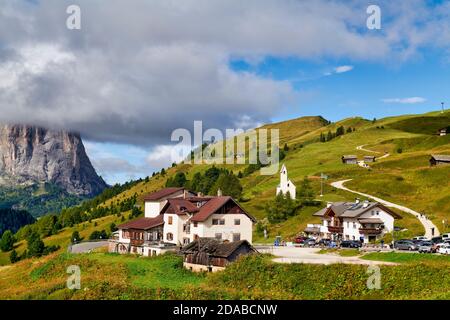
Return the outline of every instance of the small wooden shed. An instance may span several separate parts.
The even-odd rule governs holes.
[[[184,264],[185,268],[195,271],[216,271],[224,269],[228,264],[236,260],[240,256],[258,252],[247,240],[243,240],[231,242],[225,242],[212,238],[198,238],[198,239],[190,243],[180,250],[184,257]]]

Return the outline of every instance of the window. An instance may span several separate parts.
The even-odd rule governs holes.
[[[193,225],[193,227],[197,227],[198,226],[198,222],[194,222]]]
[[[171,233],[167,233],[166,235],[166,239],[169,241],[173,241],[173,234]]]
[[[234,219],[234,225],[240,225],[240,219]]]
[[[223,219],[213,219],[212,221],[212,225],[225,225],[225,220]]]
[[[234,233],[233,236],[233,241],[240,241],[241,237],[240,233]]]
[[[183,244],[186,245],[190,243],[190,239],[188,238],[183,238]]]
[[[172,225],[173,221],[173,217],[171,216],[169,216],[168,219],[168,224],[171,225]]]
[[[350,224],[347,220],[347,228],[350,228]]]
[[[356,222],[353,222],[353,229],[356,229]]]
[[[376,215],[379,215],[381,213],[378,211],[377,210]]]
[[[222,233],[216,233],[215,235],[215,239],[220,240],[222,240]]]

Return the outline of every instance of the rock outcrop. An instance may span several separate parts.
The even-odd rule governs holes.
[[[25,125],[0,125],[0,184],[5,186],[26,185],[46,182],[56,184],[70,193],[82,196],[92,196],[101,192],[107,185],[97,174],[86,153],[81,138],[78,134],[62,131],[58,131]]]

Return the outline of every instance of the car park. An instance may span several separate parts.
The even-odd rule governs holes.
[[[442,234],[442,240],[446,241],[444,240],[450,240],[450,233],[446,233]]]
[[[306,239],[307,241],[308,237],[303,236],[299,236],[295,238],[294,242],[297,244],[303,244]]]
[[[399,240],[394,243],[394,249],[401,250],[407,250],[412,251],[417,250],[417,246],[413,241],[409,240]]]
[[[329,239],[322,239],[320,240],[316,243],[320,246],[328,246],[330,244],[331,240]]]
[[[440,243],[443,241],[442,237],[440,236],[436,236],[438,237],[433,237],[431,240],[431,241],[433,244]]]

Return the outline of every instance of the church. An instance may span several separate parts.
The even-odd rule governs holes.
[[[292,181],[288,179],[288,174],[286,166],[285,167],[284,163],[280,171],[280,183],[277,187],[276,192],[277,196],[280,192],[284,195],[288,192],[289,192],[292,199],[296,199],[296,187],[292,182]]]

